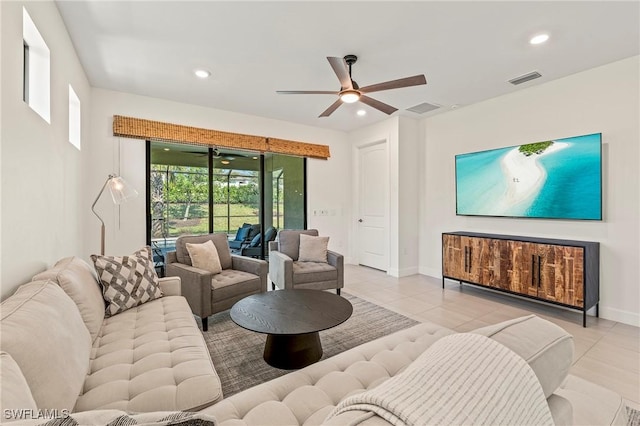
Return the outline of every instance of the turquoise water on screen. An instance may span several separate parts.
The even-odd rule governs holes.
[[[511,216],[574,219],[584,219],[601,220],[601,134],[594,134],[554,140],[554,142],[569,143],[568,147],[543,156],[537,160],[546,172],[547,176],[539,191],[529,199],[519,205],[499,209],[507,188],[507,179],[501,165],[501,160],[513,147],[456,156],[456,185],[457,213],[463,215]]]

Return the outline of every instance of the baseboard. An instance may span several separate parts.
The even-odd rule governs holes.
[[[396,277],[404,277],[414,275],[419,273],[419,271],[418,267],[411,267],[407,268],[391,268],[390,267],[386,274]]]
[[[358,265],[355,258],[351,257],[344,256],[344,262],[345,264]]]
[[[442,278],[441,270],[422,266],[421,265],[418,269],[418,273],[424,275],[440,279]]]
[[[599,312],[600,317],[606,319],[630,325],[637,327],[640,327],[640,314],[633,312],[607,307],[600,305]]]

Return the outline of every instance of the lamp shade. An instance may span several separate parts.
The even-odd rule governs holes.
[[[113,201],[117,205],[121,204],[128,199],[136,197],[138,193],[135,189],[126,182],[122,177],[116,175],[110,177],[107,184],[110,193]]]
[[[105,241],[105,225],[103,220],[97,212],[96,213],[95,207],[107,186],[111,195],[113,202],[118,205],[129,199],[137,196],[138,192],[133,188],[121,177],[111,173],[107,178],[96,198],[91,207],[92,211],[101,222],[101,254],[104,255]]]

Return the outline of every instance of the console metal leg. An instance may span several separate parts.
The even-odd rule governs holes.
[[[206,318],[201,318],[202,322],[202,328],[204,332],[208,331],[208,317],[204,317]]]

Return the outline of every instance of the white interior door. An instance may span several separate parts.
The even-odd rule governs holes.
[[[388,267],[388,205],[387,185],[388,179],[388,172],[386,146],[386,141],[359,148],[359,214],[358,223],[359,245],[359,264],[386,271]]]

